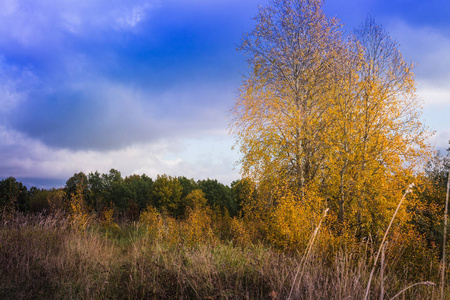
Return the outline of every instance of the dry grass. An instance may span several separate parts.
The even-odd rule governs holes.
[[[282,252],[261,244],[236,245],[231,241],[222,241],[216,238],[210,238],[194,245],[185,240],[183,222],[161,221],[161,235],[148,234],[148,228],[137,223],[121,224],[119,231],[111,232],[94,223],[87,231],[81,232],[70,228],[62,215],[17,215],[1,219],[0,230],[0,299],[40,298],[45,299],[110,299],[171,299],[175,298],[194,299],[285,299],[291,294],[292,299],[362,299],[371,271],[370,262],[374,252],[369,243],[361,244],[357,249],[342,247],[333,253],[326,252],[318,247],[310,252],[307,260],[302,261],[302,256]],[[399,270],[389,265],[388,260],[385,275],[388,279],[384,286],[386,300],[392,298],[404,287],[413,284],[404,274],[388,270]],[[405,299],[438,299],[440,295],[436,287],[417,286],[405,291],[402,295]],[[372,298],[379,297],[380,282],[374,277],[370,294]],[[302,276],[295,277],[300,265],[302,269]],[[176,237],[171,239],[165,238],[176,232]],[[316,238],[321,239],[320,232]]]

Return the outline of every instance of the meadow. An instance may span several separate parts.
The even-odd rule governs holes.
[[[329,239],[325,229],[319,228],[306,246],[292,251],[284,251],[276,248],[252,235],[250,228],[241,220],[194,209],[185,220],[178,220],[149,208],[141,213],[139,221],[116,221],[108,212],[102,216],[85,215],[85,224],[77,224],[82,218],[76,218],[62,211],[54,211],[50,213],[37,213],[3,212],[0,230],[0,298],[9,299],[176,299],[363,299],[377,250],[374,243],[368,240],[352,243]],[[439,259],[430,255],[429,249],[415,249],[412,262],[405,244],[391,241],[382,253],[381,263],[371,281],[370,299],[440,299],[440,288],[426,281],[439,282]]]

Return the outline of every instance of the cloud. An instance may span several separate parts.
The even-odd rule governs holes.
[[[26,96],[26,91],[29,87],[33,86],[36,81],[36,78],[32,71],[28,69],[15,66],[11,66],[5,63],[3,58],[0,56],[0,115],[9,113],[13,109],[17,107],[21,102],[23,102]]]
[[[440,150],[447,149],[450,136],[450,125],[448,121],[450,112],[450,71],[450,36],[450,31],[437,27],[422,26],[409,24],[397,19],[388,24],[388,29],[401,45],[400,49],[405,57],[413,61],[418,65],[415,69],[418,96],[424,101],[423,116],[429,128],[437,133],[430,140],[431,145]]]
[[[435,135],[430,139],[430,143],[435,149],[443,151],[448,148],[448,141],[450,138],[450,125],[448,121],[450,112],[450,70],[450,36],[448,31],[435,27],[411,25],[399,20],[396,20],[388,24],[388,28],[401,45],[401,50],[404,56],[418,64],[415,69],[417,88],[417,95],[424,101],[423,118],[431,130],[435,131]]]
[[[411,60],[417,64],[415,70],[418,87],[418,93],[424,100],[426,105],[446,105],[450,104],[450,87],[447,82],[450,82],[450,52],[447,50],[450,49],[450,35],[446,34],[444,30],[439,30],[435,28],[416,26],[397,20],[388,24],[388,28],[392,36],[398,40],[402,52],[407,60]]]
[[[198,179],[209,177],[229,183],[238,176],[232,169],[237,157],[230,151],[231,139],[224,132],[227,125],[226,117],[240,82],[239,73],[246,70],[243,54],[235,52],[235,45],[239,43],[242,32],[250,30],[254,23],[249,19],[257,13],[258,1],[218,0],[92,0],[88,1],[56,0],[37,1],[0,0],[0,145],[0,177],[11,176],[54,182],[59,179],[67,180],[74,172],[107,171],[114,167],[126,175],[137,173],[182,175]],[[384,8],[388,1],[365,1],[340,1],[326,4],[326,11],[341,10],[337,15],[357,25],[369,11],[377,17],[381,15],[384,25],[401,44],[401,50],[407,59],[411,58],[419,64],[416,70],[419,96],[425,100],[424,114],[438,134],[432,142],[441,148],[446,143],[450,129],[448,123],[448,110],[450,91],[450,41],[449,32],[442,29],[449,22],[443,10],[438,12],[445,17],[439,26],[431,27],[413,21],[418,7],[408,7],[407,13],[400,1],[389,1],[393,9],[388,16]],[[427,15],[434,16],[435,10],[427,8],[429,3],[424,1]],[[402,22],[398,18],[392,21],[392,15],[402,16]],[[435,8],[440,3],[431,1]]]
[[[78,150],[109,150],[120,149],[130,145],[157,142],[168,137],[195,136],[215,133],[226,127],[226,119],[227,109],[233,98],[233,93],[227,91],[228,87],[220,85],[216,86],[199,85],[195,87],[185,86],[175,86],[171,89],[160,91],[147,90],[137,87],[103,79],[96,78],[91,81],[72,82],[66,83],[60,88],[32,92],[27,96],[26,105],[17,107],[8,114],[8,124],[14,128],[30,137],[36,138],[51,147]]]
[[[434,136],[430,139],[430,143],[434,148],[435,150],[439,150],[442,155],[446,155],[446,150],[450,147],[449,143],[450,139],[450,128],[439,131],[435,136]]]
[[[423,99],[425,99],[426,106],[438,106],[443,108],[447,107],[447,110],[450,106],[450,87],[444,85],[438,84],[432,81],[427,80],[417,81],[418,91],[418,95]]]
[[[225,136],[204,137],[196,139],[188,139],[182,138],[165,140],[160,142],[135,146],[129,146],[119,150],[103,151],[76,151],[64,149],[56,149],[49,147],[37,140],[29,138],[18,132],[0,125],[0,151],[4,159],[0,160],[0,178],[5,178],[13,175],[17,178],[34,178],[29,183],[36,186],[40,182],[49,181],[53,183],[59,179],[63,182],[75,173],[81,171],[87,173],[95,171],[106,173],[112,168],[121,171],[123,176],[134,174],[146,174],[154,178],[159,174],[168,174],[174,176],[185,176],[197,179],[215,178],[226,184],[238,178],[237,171],[233,170],[233,157],[228,156],[232,140]]]
[[[57,37],[63,33],[68,33],[76,35],[83,35],[106,30],[128,30],[133,28],[145,19],[150,11],[157,5],[157,1],[135,1],[101,0],[80,1],[64,0],[36,1],[2,0],[0,3],[0,15],[3,25],[0,34],[3,40],[8,39],[16,41],[20,44],[27,45],[32,45]]]

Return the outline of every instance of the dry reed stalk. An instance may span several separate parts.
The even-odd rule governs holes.
[[[320,220],[318,225],[313,233],[307,246],[306,252],[305,253],[302,258],[295,275],[293,281],[290,291],[288,299],[291,299],[291,296],[294,288],[296,284],[298,274],[300,273],[299,283],[301,279],[303,274],[303,270],[308,258],[319,230],[323,220],[326,216],[329,209],[330,208],[326,208],[322,217]]]
[[[426,282],[419,282],[411,285],[403,289],[393,297],[389,300],[392,300],[400,296],[402,293],[411,288],[418,285],[435,286],[435,283],[428,281],[424,281]]]
[[[448,200],[449,196],[450,180],[450,169],[449,169],[447,185],[446,196],[445,206],[444,217],[444,223],[443,244],[442,268],[441,281],[441,299],[443,300],[445,296],[444,291],[445,293],[445,276],[446,256],[446,237],[448,213]]]
[[[369,295],[370,287],[374,272],[375,272],[376,266],[380,255],[384,244],[388,233],[397,214],[401,206],[401,205],[405,198],[407,194],[411,192],[411,190],[414,186],[414,183],[411,183],[403,195],[394,213],[388,226],[386,230],[379,248],[373,265],[372,270],[370,274],[368,283],[366,288],[364,300],[367,300]]]
[[[381,260],[380,277],[380,285],[381,289],[380,294],[380,300],[383,300],[384,298],[384,282],[385,278],[384,278],[385,260],[385,252],[387,245],[387,241],[383,247],[383,248],[381,256]]]

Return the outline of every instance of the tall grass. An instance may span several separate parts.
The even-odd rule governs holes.
[[[210,235],[194,244],[190,242],[186,221],[176,221],[167,217],[159,217],[157,233],[142,223],[123,223],[114,230],[99,223],[92,223],[87,230],[82,232],[70,226],[63,215],[26,215],[16,214],[12,217],[2,218],[0,232],[0,299],[40,298],[51,299],[93,298],[98,299],[165,299],[169,298],[200,299],[285,299],[290,296],[294,299],[362,299],[371,271],[369,264],[375,252],[371,243],[367,242],[352,246],[342,245],[331,252],[320,246],[327,242],[320,234],[315,235],[316,248],[308,254],[308,264],[301,260],[305,254],[293,254],[280,251],[262,243],[236,243],[232,240],[222,240]],[[392,298],[404,287],[413,283],[406,274],[400,272],[387,261],[386,275],[389,279],[384,286],[386,298]],[[436,287],[418,287],[407,289],[402,295],[407,299],[438,299],[440,294]],[[374,296],[381,291],[381,283],[374,278],[371,289]],[[302,275],[298,276],[299,267]]]
[[[372,280],[381,252],[385,249],[385,245],[386,239],[394,220],[407,194],[411,192],[411,190],[414,186],[414,184],[411,184],[407,189],[399,202],[395,211],[385,232],[373,263],[373,266],[371,271],[370,274],[365,293],[364,298],[366,300],[369,298],[369,294]],[[381,283],[382,289],[382,293],[384,293],[384,282]],[[384,268],[382,265],[382,272],[384,272]],[[382,275],[382,280],[384,280],[383,277]]]

